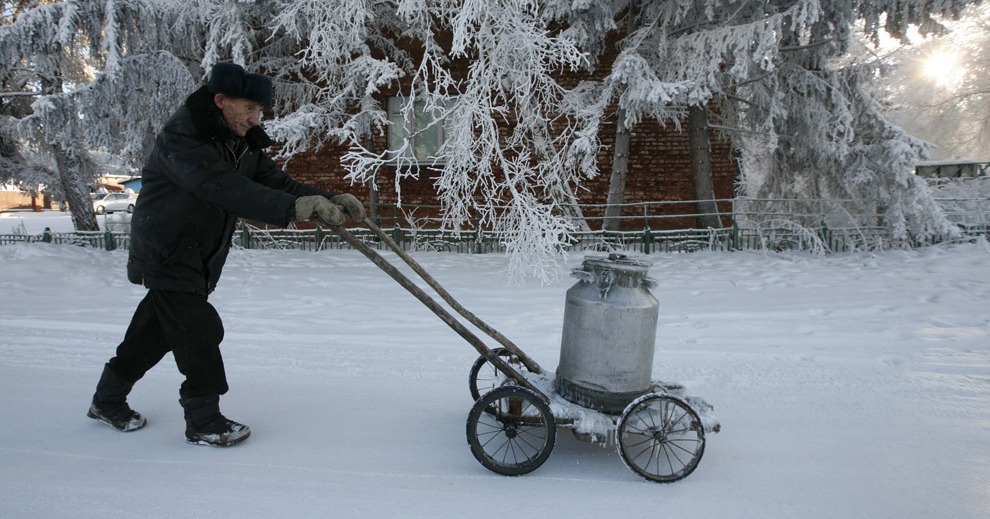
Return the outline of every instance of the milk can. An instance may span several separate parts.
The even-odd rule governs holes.
[[[566,399],[582,406],[612,414],[619,414],[633,400],[650,390],[659,304],[649,289],[657,283],[646,275],[652,263],[630,259],[623,255],[612,254],[607,257],[586,257],[581,268],[573,270],[573,275],[580,280],[567,291],[559,365],[556,374],[557,392]]]

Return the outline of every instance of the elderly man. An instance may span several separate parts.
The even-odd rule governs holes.
[[[228,447],[249,438],[250,428],[226,418],[219,410],[219,397],[229,391],[219,346],[224,334],[221,319],[207,298],[216,286],[228,253],[236,220],[241,217],[284,227],[292,221],[308,219],[326,225],[342,225],[346,218],[361,220],[365,217],[363,205],[349,193],[336,195],[293,180],[261,151],[273,143],[259,124],[261,112],[272,105],[272,81],[263,75],[246,72],[240,65],[219,62],[212,68],[207,85],[191,94],[165,125],[142,172],[142,190],[132,218],[132,232],[127,270],[129,281],[149,288],[146,297],[140,302],[115,356],[105,365],[87,415],[120,431],[134,431],[147,425],[144,417],[131,409],[125,400],[134,384],[170,350],[184,379],[179,392],[186,423],[185,437],[189,443]]]

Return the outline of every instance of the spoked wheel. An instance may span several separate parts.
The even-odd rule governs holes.
[[[483,466],[496,473],[509,476],[523,475],[537,469],[548,459],[555,443],[556,427],[554,418],[548,406],[539,395],[523,387],[508,385],[493,389],[476,401],[469,414],[467,421],[467,440],[474,456]]]
[[[476,401],[484,394],[502,385],[506,378],[505,374],[495,366],[488,361],[484,356],[479,356],[471,368],[469,378],[469,389],[473,400]],[[491,351],[496,355],[501,358],[514,368],[521,371],[526,369],[525,365],[520,361],[519,357],[513,354],[507,348],[496,348]]]
[[[624,463],[632,470],[646,479],[657,482],[673,482],[686,477],[695,470],[703,455],[705,443],[703,424],[695,411],[685,401],[670,395],[652,393],[643,396],[629,404],[619,419],[617,427],[617,447]]]

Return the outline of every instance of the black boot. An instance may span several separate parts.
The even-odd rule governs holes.
[[[186,438],[188,443],[224,447],[231,446],[246,440],[250,435],[250,429],[245,425],[229,420],[220,413],[219,406],[219,395],[209,395],[200,397],[186,398],[180,398],[180,403],[184,409],[184,414],[186,422]]]
[[[125,399],[134,386],[119,377],[107,363],[105,367],[86,416],[100,421],[122,432],[130,432],[144,427],[147,422],[145,418],[130,408]]]

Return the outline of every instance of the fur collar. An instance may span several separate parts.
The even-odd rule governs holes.
[[[233,141],[231,140],[242,140],[234,134],[224,119],[221,111],[215,104],[213,99],[214,95],[209,92],[205,85],[188,96],[185,102],[185,106],[189,112],[193,125],[200,136],[207,140]],[[253,128],[243,140],[253,150],[259,150],[269,147],[273,143],[260,125]]]

